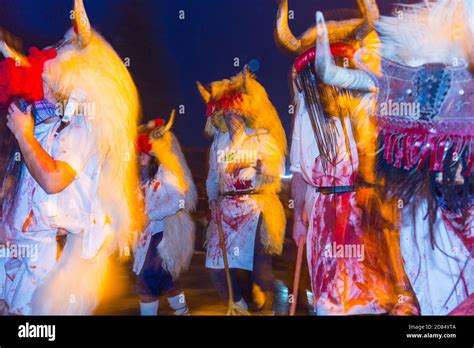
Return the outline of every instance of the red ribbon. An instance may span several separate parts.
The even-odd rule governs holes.
[[[294,68],[297,74],[298,74],[309,64],[315,60],[316,53],[316,49],[314,47],[309,49],[299,56],[294,63]],[[331,55],[338,56],[348,58],[353,58],[355,51],[354,47],[350,45],[343,43],[338,42],[330,45]]]
[[[221,97],[220,100],[212,101],[207,104],[206,117],[212,117],[217,113],[221,111],[225,111],[235,109],[241,104],[243,100],[243,96],[242,91],[238,93],[229,95]]]
[[[34,47],[29,50],[29,55],[25,58],[30,66],[18,65],[14,58],[7,58],[0,62],[0,104],[4,105],[8,105],[14,97],[25,99],[29,103],[44,99],[43,82],[42,76],[44,69],[44,64],[49,60],[54,59],[57,55],[56,50],[52,49],[40,50]]]

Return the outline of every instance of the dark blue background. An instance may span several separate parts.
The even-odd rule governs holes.
[[[205,147],[209,143],[202,135],[205,108],[195,86],[195,80],[205,83],[229,77],[242,70],[233,66],[235,56],[240,58],[242,66],[255,58],[261,65],[256,75],[267,90],[272,101],[277,108],[288,135],[291,129],[291,118],[287,112],[290,99],[287,77],[293,58],[285,55],[276,47],[273,37],[274,23],[277,10],[277,0],[85,0],[85,5],[92,24],[114,47],[122,57],[129,57],[131,61],[131,71],[140,91],[145,117],[149,119],[159,116],[167,117],[171,109],[184,104],[187,112],[178,117],[174,130],[184,146]],[[0,26],[23,39],[24,47],[34,46],[43,47],[58,41],[71,25],[69,14],[73,0],[0,0]],[[295,11],[295,18],[290,24],[294,33],[298,35],[314,24],[314,14],[316,10],[325,11],[340,8],[356,8],[356,0],[290,0],[290,8]],[[378,1],[383,13],[390,13],[393,0]],[[179,10],[185,10],[185,20],[179,20]]]

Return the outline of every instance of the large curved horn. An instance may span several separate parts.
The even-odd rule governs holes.
[[[7,58],[11,58],[15,60],[16,62],[22,66],[29,67],[30,65],[27,58],[22,54],[14,49],[8,46],[4,41],[0,41],[0,52]]]
[[[363,71],[359,70],[353,70],[340,67],[336,65],[331,54],[327,27],[322,13],[318,11],[316,14],[317,32],[316,56],[315,61],[315,68],[321,80],[325,83],[337,87],[372,92],[376,90],[376,86],[375,83],[369,75]]]
[[[328,21],[326,24],[328,33],[329,41],[334,42],[348,40],[352,40],[355,38],[356,32],[363,22],[363,18],[356,18],[352,19],[337,21]],[[314,26],[307,30],[301,37],[302,46],[301,47],[301,53],[312,47],[316,44],[317,36],[317,28]]]
[[[79,48],[83,48],[87,46],[90,41],[92,35],[92,31],[90,23],[82,0],[75,0],[74,7],[74,12],[75,24],[77,31],[77,44]]]
[[[290,30],[288,22],[288,0],[281,0],[279,7],[276,24],[275,36],[277,43],[289,52],[295,55],[299,55],[316,44],[317,31],[316,27],[312,27],[302,34],[300,38],[296,38]],[[365,32],[360,28],[372,28],[373,23],[378,19],[378,9],[374,0],[358,0],[360,9],[363,14],[370,13],[370,17],[367,19],[360,18],[337,21],[331,21],[327,23],[328,33],[330,42],[353,39],[357,36],[359,29],[363,37]]]
[[[291,31],[289,27],[288,20],[289,11],[288,10],[288,0],[280,0],[276,23],[275,34],[276,41],[285,49],[289,52],[296,55],[301,51],[301,40],[295,37]]]
[[[209,103],[209,102],[211,98],[211,93],[198,81],[196,81],[197,86],[200,93],[202,97],[202,98],[206,104]]]
[[[173,109],[169,119],[165,127],[164,132],[168,132],[172,127],[175,119],[176,110],[174,109]]]
[[[375,27],[375,25],[380,18],[380,12],[376,2],[376,0],[357,0],[360,10],[364,19],[362,23],[357,30],[356,36],[358,40],[363,40]]]

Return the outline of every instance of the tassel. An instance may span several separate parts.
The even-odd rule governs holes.
[[[421,150],[419,153],[419,157],[418,155],[419,160],[417,160],[417,170],[421,170],[425,164],[429,157],[434,147],[433,141],[428,136],[426,141],[425,141],[420,144]]]
[[[438,137],[436,140],[435,144],[436,144],[432,152],[430,160],[430,171],[438,171],[442,170],[443,164],[443,160],[445,152],[446,147],[446,143],[442,138]]]
[[[473,147],[474,147],[472,138],[471,140],[470,138],[470,143],[466,158],[467,158],[467,162],[466,177],[470,177],[472,172],[472,170],[474,163],[474,151]]]
[[[395,159],[394,166],[398,168],[400,168],[402,163],[404,151],[403,146],[404,145],[406,136],[400,135],[397,138],[396,142]]]
[[[412,162],[411,153],[410,149],[412,149],[414,142],[415,137],[411,136],[407,136],[404,140],[404,170],[408,170],[413,166]]]

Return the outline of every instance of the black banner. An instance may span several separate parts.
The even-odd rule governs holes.
[[[159,346],[182,344],[191,345],[223,345],[236,344],[241,345],[256,344],[261,345],[277,343],[290,346],[301,345],[341,345],[374,344],[380,346],[385,344],[394,345],[443,345],[467,347],[473,347],[474,339],[474,327],[472,317],[388,317],[381,316],[335,317],[168,317],[0,317],[0,348],[31,345],[36,346],[75,345],[79,346],[110,345],[123,345],[140,346],[148,344]]]

